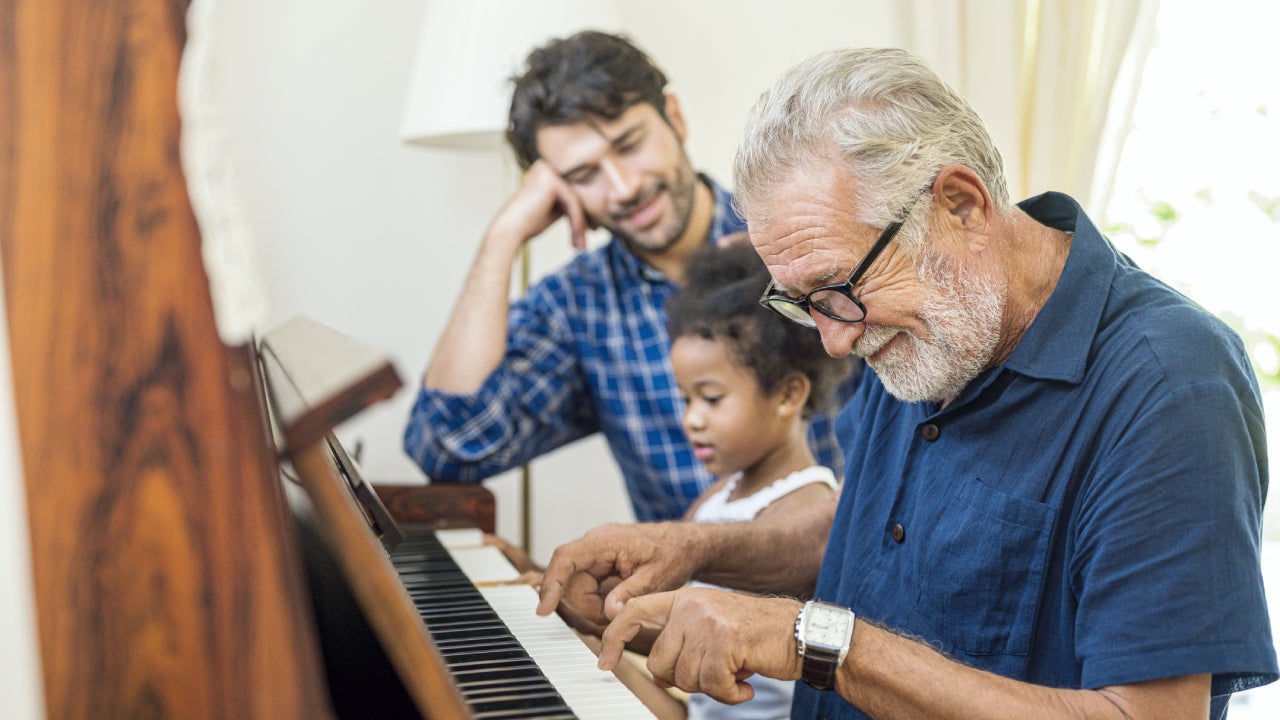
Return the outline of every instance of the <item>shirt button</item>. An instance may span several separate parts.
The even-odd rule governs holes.
[[[891,535],[894,541],[898,543],[902,543],[905,537],[905,530],[901,524],[894,524],[891,531]]]
[[[920,433],[923,439],[930,442],[934,441],[939,437],[940,431],[937,425],[930,423],[921,427]]]

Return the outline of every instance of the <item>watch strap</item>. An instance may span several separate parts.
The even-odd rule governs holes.
[[[807,649],[803,657],[801,678],[804,683],[818,690],[826,691],[834,688],[836,672],[840,664],[840,653],[823,647],[811,647]]]

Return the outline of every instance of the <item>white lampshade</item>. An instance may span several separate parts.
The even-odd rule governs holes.
[[[498,147],[505,133],[512,89],[510,78],[519,71],[528,52],[553,37],[564,37],[582,29],[618,30],[618,9],[614,0],[427,0],[421,34],[401,131],[402,138],[408,143],[449,147]]]

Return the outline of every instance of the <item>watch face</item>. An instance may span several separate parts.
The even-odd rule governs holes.
[[[836,610],[818,605],[814,605],[809,610],[806,618],[805,639],[806,643],[823,645],[836,648],[842,647],[848,632],[849,614],[847,610]]]

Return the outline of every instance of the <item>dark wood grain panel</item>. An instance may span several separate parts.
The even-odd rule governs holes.
[[[321,718],[330,716],[306,604],[247,353],[226,348],[217,336],[196,228],[178,158],[177,74],[184,38],[186,3],[157,0],[0,0],[0,233],[18,421],[27,483],[39,632],[49,718]]]
[[[374,490],[397,522],[407,524],[419,523],[432,525],[437,528],[464,527],[475,527],[487,533],[495,533],[495,499],[492,491],[481,485],[432,484],[426,485],[398,485],[374,484]]]

